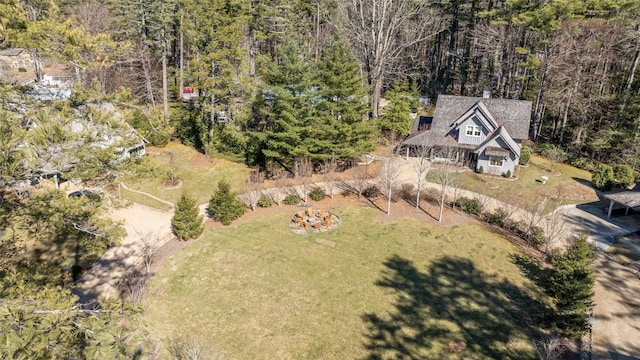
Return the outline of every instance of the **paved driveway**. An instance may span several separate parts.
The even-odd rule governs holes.
[[[627,360],[640,359],[640,280],[636,269],[618,264],[599,251],[596,263],[596,275],[594,321],[592,329],[593,358],[599,360]],[[568,224],[575,232],[580,231],[589,235],[589,239],[595,242],[600,249],[606,250],[611,244],[615,235],[626,234],[640,230],[640,219],[638,215],[615,217],[611,219],[606,218],[607,203],[597,203],[590,205],[580,205],[576,207],[567,207],[562,209]]]

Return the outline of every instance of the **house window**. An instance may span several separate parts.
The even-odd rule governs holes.
[[[502,157],[490,156],[489,159],[489,165],[491,166],[498,167],[502,167],[503,165],[503,159]]]
[[[481,130],[479,126],[472,125],[468,125],[466,128],[466,134],[467,136],[480,137],[481,135]]]

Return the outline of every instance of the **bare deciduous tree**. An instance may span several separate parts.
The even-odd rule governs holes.
[[[387,215],[390,215],[391,207],[391,201],[393,192],[398,185],[399,181],[399,164],[397,159],[393,155],[386,159],[381,172],[379,179],[380,187],[384,190],[387,201]]]
[[[296,163],[297,183],[300,188],[301,194],[304,202],[307,202],[308,195],[311,189],[313,182],[312,178],[313,174],[313,162],[308,157],[296,158]]]
[[[457,154],[457,149],[453,147],[445,146],[437,148],[437,156],[442,163],[440,170],[437,174],[437,181],[440,185],[439,207],[440,207],[439,211],[438,222],[442,222],[443,212],[446,200],[446,195],[448,187],[452,185],[457,175],[454,165],[455,157]]]
[[[560,210],[556,209],[555,210],[543,217],[544,241],[545,246],[544,251],[545,255],[549,255],[549,252],[554,244],[566,238],[568,234],[568,228],[563,214]],[[553,208],[557,208],[561,202],[561,197],[552,197],[548,202]]]
[[[437,16],[429,1],[383,0],[346,0],[338,2],[338,10],[342,21],[351,39],[352,46],[364,67],[366,72],[371,94],[371,114],[374,119],[378,116],[380,100],[385,76],[389,70],[389,65],[398,62],[408,48],[418,45],[444,29],[444,23],[441,17]]]
[[[263,194],[262,187],[263,189],[263,184],[261,183],[251,181],[251,179],[248,179],[244,187],[243,192],[239,196],[240,200],[248,207],[253,211],[255,211],[258,202]]]
[[[148,274],[150,273],[150,269],[152,264],[155,259],[158,247],[158,236],[152,233],[140,234],[136,229],[136,233],[139,239],[138,247],[138,251],[143,262],[145,266],[146,272]]]
[[[368,169],[368,164],[364,166],[357,166],[351,169],[349,179],[345,180],[340,183],[340,187],[345,191],[351,192],[355,194],[359,197],[361,196],[363,191],[369,186],[370,182],[370,177]]]
[[[565,350],[565,346],[560,338],[556,336],[552,336],[541,339],[543,340],[532,341],[537,354],[539,360],[557,360],[561,359],[563,354]]]
[[[414,168],[416,172],[417,177],[416,196],[416,208],[420,208],[420,200],[421,190],[424,185],[425,179],[427,175],[431,165],[430,160],[431,153],[433,148],[431,139],[425,136],[421,144],[415,150],[417,158],[414,164]]]
[[[535,227],[539,226],[539,225],[544,217],[544,212],[548,201],[548,197],[544,196],[543,198],[537,200],[531,201],[526,202],[522,208],[526,211],[523,212],[523,221],[524,229],[522,229],[524,233],[526,238],[530,239],[533,231]]]
[[[333,199],[336,185],[337,175],[337,164],[335,159],[330,159],[325,161],[323,165],[323,180],[325,183],[325,187],[330,198]]]

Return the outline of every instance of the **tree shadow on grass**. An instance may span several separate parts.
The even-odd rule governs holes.
[[[393,309],[383,314],[367,313],[361,317],[369,328],[364,346],[368,353],[367,359],[407,359],[444,358],[456,354],[461,357],[501,359],[529,359],[534,355],[528,345],[516,340],[521,339],[539,338],[541,334],[537,325],[542,305],[521,289],[510,282],[479,270],[467,258],[445,257],[433,262],[426,272],[421,272],[411,261],[395,255],[386,261],[382,276],[376,283],[380,287],[392,290],[397,293]]]

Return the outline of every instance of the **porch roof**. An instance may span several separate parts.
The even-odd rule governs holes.
[[[640,206],[640,192],[636,191],[625,191],[621,192],[613,193],[603,195],[605,196],[603,197],[610,200],[610,205],[608,211],[607,217],[610,218],[613,210],[614,204],[618,203],[625,206],[626,210],[625,215],[629,215],[628,214],[629,209],[635,207]]]
[[[489,156],[509,156],[510,152],[509,150],[498,147],[487,146],[485,150],[485,154]]]
[[[624,191],[622,192],[612,193],[603,195],[605,198],[611,201],[631,208],[635,207],[640,206],[640,191]]]

